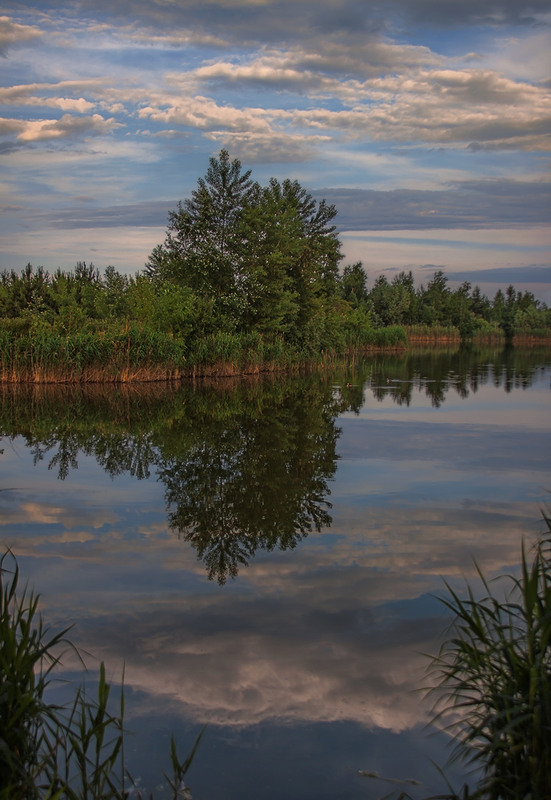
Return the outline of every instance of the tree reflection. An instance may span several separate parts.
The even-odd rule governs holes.
[[[165,489],[169,527],[195,548],[210,577],[222,584],[250,561],[257,550],[291,549],[309,532],[331,524],[328,482],[336,470],[337,415],[348,408],[348,399],[334,392],[328,379],[313,375],[274,380],[237,381],[168,387],[152,396],[148,387],[107,393],[87,388],[80,390],[9,386],[0,393],[3,431],[9,436],[24,435],[36,463],[45,460],[61,481],[78,468],[78,454],[92,456],[111,477],[125,473],[142,480],[155,473]]]
[[[440,407],[451,392],[465,398],[489,382],[509,392],[513,388],[526,388],[531,385],[537,371],[543,363],[547,363],[548,351],[544,348],[517,349],[512,347],[498,348],[476,348],[470,345],[458,347],[411,348],[403,353],[377,354],[371,359],[371,371],[361,377],[379,402],[389,398],[399,405],[411,405],[414,391],[420,391],[429,398],[433,407]]]
[[[240,565],[245,565],[258,548],[266,550],[294,548],[299,540],[311,531],[331,524],[328,481],[336,470],[336,443],[339,433],[334,423],[334,415],[339,409],[329,393],[312,384],[307,392],[300,382],[278,402],[255,418],[241,417],[225,422],[205,420],[197,441],[187,450],[184,458],[173,457],[165,462],[159,472],[159,477],[165,486],[169,509],[169,524],[181,537],[193,544],[207,568],[209,577],[224,583],[228,577],[236,577]]]

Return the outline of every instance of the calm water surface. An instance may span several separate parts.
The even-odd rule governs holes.
[[[125,664],[129,768],[140,787],[162,798],[171,732],[185,755],[204,723],[209,723],[188,777],[194,800],[259,798],[372,800],[399,786],[360,776],[360,770],[423,783],[407,789],[416,798],[445,788],[431,760],[444,767],[449,753],[444,735],[425,730],[429,707],[422,694],[428,653],[436,651],[448,621],[440,600],[444,579],[458,589],[474,577],[473,558],[489,576],[517,569],[522,536],[529,541],[541,531],[540,510],[551,490],[551,353],[540,351],[439,351],[380,356],[326,375],[141,388],[2,387],[0,396],[0,545],[13,548],[25,578],[41,593],[43,614],[51,625],[74,624],[72,639],[89,654],[87,684],[93,689],[95,668],[101,659],[116,683]],[[63,676],[83,680],[76,660],[67,654]],[[458,767],[445,769],[456,787],[466,778]]]

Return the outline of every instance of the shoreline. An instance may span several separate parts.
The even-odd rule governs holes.
[[[368,346],[339,354],[321,354],[319,359],[293,363],[285,360],[280,363],[273,361],[259,362],[252,359],[241,364],[231,360],[219,360],[210,364],[196,364],[188,368],[150,364],[121,367],[106,365],[90,365],[82,368],[44,367],[37,365],[21,368],[0,366],[0,385],[89,385],[170,384],[207,378],[217,380],[227,378],[246,378],[280,374],[291,374],[329,368],[337,364],[366,357],[378,353],[406,352],[421,347],[460,347],[464,345],[476,347],[507,347],[507,342],[503,337],[489,336],[462,343],[459,336],[445,335],[414,334],[409,337],[406,345]],[[512,338],[511,347],[522,347],[551,349],[551,336],[542,338],[521,334]]]

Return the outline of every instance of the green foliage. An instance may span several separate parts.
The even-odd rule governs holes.
[[[167,279],[191,289],[199,295],[219,297],[230,293],[234,284],[234,255],[240,218],[245,204],[253,189],[249,171],[242,174],[239,160],[230,161],[227,150],[222,150],[218,159],[211,157],[206,177],[199,179],[197,187],[190,198],[179,204],[176,211],[170,212],[168,230],[164,246],[155,248],[146,266],[146,273],[157,279]]]
[[[110,691],[103,662],[99,671],[97,698],[91,699],[82,687],[77,688],[73,699],[67,707],[60,707],[46,701],[45,692],[52,678],[52,670],[60,663],[59,646],[73,647],[66,638],[68,629],[54,633],[45,627],[38,609],[38,595],[18,590],[19,568],[16,560],[9,550],[0,557],[0,800],[123,800],[129,795],[125,785],[132,781],[124,766],[124,693],[122,688],[118,708],[111,710]],[[183,780],[191,765],[202,735],[202,730],[189,755],[181,762],[173,739],[171,746],[172,777],[168,777],[174,800],[183,796]]]
[[[360,261],[352,265],[345,265],[340,282],[340,287],[342,296],[354,309],[365,306],[368,298],[367,283],[367,276]]]
[[[372,310],[374,318],[378,327],[390,325],[407,324],[411,323],[415,317],[415,310],[418,302],[413,284],[413,277],[411,273],[407,274],[402,272],[394,278],[390,285],[385,276],[378,277],[368,297],[368,305]]]
[[[167,236],[163,245],[155,247],[146,266],[147,273],[157,281],[168,280],[191,291],[199,298],[211,300],[217,329],[247,333],[254,330],[269,336],[284,334],[287,339],[301,348],[319,349],[320,327],[317,321],[325,300],[337,292],[337,267],[341,258],[339,241],[331,224],[337,210],[323,201],[318,204],[297,181],[271,179],[265,189],[250,181],[250,171],[242,174],[239,160],[230,161],[228,151],[222,150],[218,158],[211,158],[206,178],[201,178],[191,197],[170,214]]]

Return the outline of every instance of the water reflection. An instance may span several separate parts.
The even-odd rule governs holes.
[[[332,395],[321,382],[312,380],[264,386],[261,405],[248,402],[241,386],[232,389],[239,401],[240,413],[208,414],[219,403],[227,413],[229,397],[221,397],[212,389],[200,396],[206,412],[192,404],[197,395],[191,395],[189,414],[184,426],[174,426],[170,456],[162,448],[163,460],[158,465],[158,476],[164,485],[169,512],[169,526],[194,546],[206,567],[210,579],[216,577],[219,583],[237,575],[239,565],[246,565],[259,547],[268,550],[293,548],[305,534],[331,524],[328,482],[336,470],[336,441],[339,434],[334,422],[336,414],[347,404]]]
[[[381,401],[390,395],[396,404],[409,406],[415,389],[423,391],[430,400],[433,407],[440,407],[451,393],[463,398],[477,392],[480,387],[489,384],[509,392],[514,388],[526,388],[532,384],[535,376],[546,361],[546,349],[540,348],[521,350],[512,347],[500,348],[477,348],[467,345],[460,348],[413,348],[398,357],[392,354],[374,359],[371,373],[368,377],[367,383],[375,398]]]
[[[87,654],[88,667],[103,659],[115,680],[125,664],[129,736],[128,767],[142,779],[142,796],[169,797],[154,788],[167,763],[172,731],[184,749],[205,722],[209,725],[190,778],[194,798],[262,798],[376,800],[385,790],[357,776],[360,768],[425,781],[424,797],[445,791],[430,761],[445,766],[445,742],[421,732],[429,711],[418,688],[425,683],[426,654],[437,650],[448,621],[435,595],[442,594],[442,577],[457,590],[476,578],[473,557],[489,578],[517,567],[521,536],[528,540],[539,531],[538,504],[549,485],[549,362],[533,351],[499,354],[439,351],[384,355],[322,375],[193,385],[138,387],[9,387],[0,392],[0,426],[8,438],[1,445],[0,537],[19,557],[23,574],[41,595],[46,620],[55,626],[74,624],[74,640]],[[79,661],[67,653],[63,676],[81,678]]]
[[[382,354],[327,375],[211,382],[198,385],[123,387],[58,387],[4,386],[0,394],[0,432],[7,437],[23,436],[37,464],[45,460],[61,481],[78,468],[79,455],[91,456],[112,477],[126,473],[139,480],[155,475],[163,485],[169,528],[194,547],[210,578],[222,584],[253,558],[257,550],[292,549],[306,534],[331,526],[330,484],[337,466],[337,443],[340,433],[335,420],[346,411],[358,414],[369,391],[378,402],[389,399],[397,405],[410,405],[414,391],[425,393],[434,407],[440,407],[451,394],[465,397],[487,383],[510,391],[512,387],[529,387],[542,363],[542,353],[536,349],[520,352],[515,350],[481,351],[465,348],[458,351],[439,349]]]
[[[7,387],[2,394],[2,429],[8,436],[23,435],[36,463],[46,460],[62,481],[78,466],[78,454],[91,455],[111,477],[126,472],[140,480],[154,473],[164,486],[169,526],[180,537],[191,543],[204,563],[209,577],[221,583],[237,575],[239,566],[246,565],[259,547],[268,550],[293,548],[305,534],[331,524],[328,482],[336,471],[336,417],[349,403],[316,375],[305,379],[229,381],[198,387],[122,389],[110,392],[104,388],[67,389]]]

